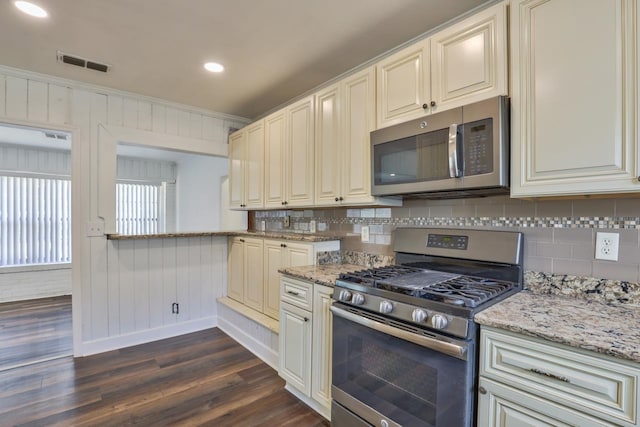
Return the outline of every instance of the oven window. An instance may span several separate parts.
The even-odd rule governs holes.
[[[365,327],[334,315],[333,320],[333,385],[368,406],[401,425],[412,426],[469,426],[472,419],[474,384],[473,364],[420,346]]]
[[[397,184],[437,180],[449,178],[448,161],[448,129],[442,129],[385,143],[374,145],[373,150],[375,172],[374,179],[376,185]]]

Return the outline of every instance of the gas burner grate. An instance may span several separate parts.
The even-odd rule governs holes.
[[[482,278],[467,276],[460,276],[453,279],[425,287],[420,290],[421,297],[426,298],[432,297],[435,299],[441,298],[446,301],[456,305],[474,308],[483,303],[490,300],[495,297],[508,291],[514,287],[514,283]]]
[[[423,270],[418,268],[394,265],[394,266],[381,267],[377,268],[361,270],[350,273],[344,273],[340,274],[339,279],[355,283],[366,284],[372,286],[378,281],[400,276],[407,274],[419,272]]]

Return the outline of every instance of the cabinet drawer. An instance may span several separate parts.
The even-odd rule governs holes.
[[[597,417],[626,426],[637,426],[636,402],[638,397],[638,380],[640,369],[634,364],[584,351],[534,338],[483,327],[481,334],[481,346],[480,375],[497,380],[543,398]]]
[[[305,310],[312,311],[313,297],[313,284],[308,282],[301,281],[283,276],[280,283],[280,297],[281,301],[289,303]]]

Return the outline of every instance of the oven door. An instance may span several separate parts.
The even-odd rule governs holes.
[[[331,309],[333,313],[333,337],[332,398],[339,404],[372,425],[395,426],[470,427],[474,419],[475,373],[475,349],[473,343],[425,333],[415,333],[410,325],[402,325],[397,322],[335,302]]]

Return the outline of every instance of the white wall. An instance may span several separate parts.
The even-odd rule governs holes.
[[[73,272],[73,285],[74,355],[79,356],[187,331],[190,328],[204,327],[207,322],[199,323],[192,317],[181,330],[172,325],[156,326],[142,317],[149,316],[158,303],[154,292],[149,292],[149,281],[137,280],[139,274],[144,275],[151,261],[160,259],[155,252],[171,257],[174,249],[162,247],[140,247],[140,256],[136,256],[135,279],[128,282],[127,291],[134,295],[133,303],[127,298],[123,299],[112,297],[122,289],[121,274],[130,272],[129,257],[121,255],[120,245],[114,245],[103,236],[90,237],[87,231],[90,224],[103,222],[98,215],[99,168],[102,160],[98,158],[98,131],[100,124],[144,131],[164,136],[176,135],[191,138],[207,144],[225,144],[228,127],[242,127],[248,120],[136,95],[0,66],[0,121],[72,131],[73,217],[74,221]],[[221,270],[226,274],[226,260],[201,275],[191,275],[190,270],[202,268],[195,260],[195,255],[203,256],[198,245],[192,249],[193,241],[187,238],[185,262],[180,261],[175,268],[179,297],[186,298],[184,283],[213,279],[209,282],[214,294],[222,289],[220,284]],[[198,311],[202,319],[212,319],[216,315],[212,308]]]
[[[216,231],[220,229],[220,185],[221,177],[228,174],[228,159],[219,157],[196,155],[182,155],[176,159],[178,164],[177,183],[177,231],[183,232],[196,231]]]
[[[39,271],[17,271],[13,268],[5,271],[0,271],[0,303],[5,302],[65,295],[71,295],[72,290],[71,271],[71,266],[56,268]]]

